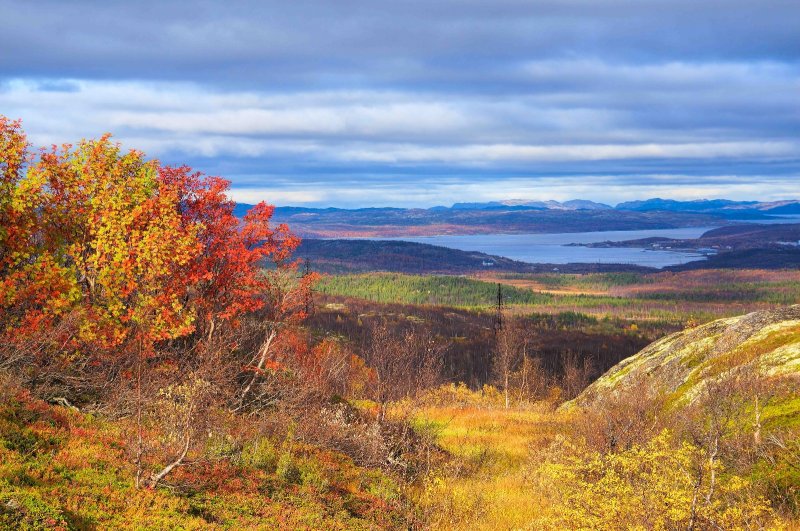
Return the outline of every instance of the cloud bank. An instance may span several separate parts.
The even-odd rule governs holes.
[[[800,196],[800,40],[795,37],[800,5],[795,1],[712,0],[707,2],[592,0],[401,1],[189,2],[31,2],[0,0],[0,18],[6,22],[0,41],[0,97],[0,113],[22,118],[34,144],[62,143],[111,131],[125,145],[138,147],[168,163],[187,163],[207,172],[232,179],[237,200],[265,199],[281,204],[356,206],[393,204],[415,206],[512,197],[567,199],[580,196],[609,202],[658,195],[680,198],[712,197],[773,199]]]

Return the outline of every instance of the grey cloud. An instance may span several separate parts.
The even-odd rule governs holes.
[[[676,193],[711,193],[729,186],[732,193],[750,194],[750,182],[784,191],[800,173],[800,41],[797,37],[800,3],[795,0],[431,0],[157,1],[43,1],[0,0],[0,113],[23,118],[34,143],[62,143],[111,131],[126,145],[139,148],[170,163],[190,163],[208,172],[230,176],[239,190],[280,192],[287,201],[349,203],[402,197],[403,190],[417,202],[440,202],[461,185],[464,195],[537,193],[537,182],[561,193],[557,199],[576,197],[559,184],[577,192],[595,185],[597,194],[660,191],[672,178]],[[584,197],[614,202],[617,198],[588,194]]]
[[[800,44],[795,34],[800,7],[794,0],[707,0],[653,0],[645,2],[620,0],[454,1],[294,1],[160,2],[86,1],[82,2],[2,0],[0,10],[6,29],[0,37],[0,49],[14,51],[0,55],[0,68],[6,75],[115,78],[184,79],[188,77],[223,86],[331,86],[397,86],[405,83],[448,90],[492,89],[494,76],[483,77],[484,68],[500,71],[531,59],[582,57],[599,57],[614,61],[639,62],[674,60],[728,61],[762,59],[796,62]]]

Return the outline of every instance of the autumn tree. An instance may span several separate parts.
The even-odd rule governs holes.
[[[299,306],[315,276],[298,281],[291,255],[299,242],[286,225],[270,226],[273,207],[261,203],[239,220],[233,214],[234,204],[227,196],[229,181],[205,176],[186,167],[164,167],[135,150],[125,152],[106,135],[99,140],[41,150],[36,158],[31,155],[19,123],[2,118],[0,122],[0,167],[2,174],[0,205],[0,272],[2,276],[2,331],[10,340],[42,332],[68,313],[75,312],[80,316],[76,331],[67,338],[65,350],[76,350],[90,344],[105,347],[106,353],[125,351],[118,347],[138,342],[152,343],[195,334],[211,339],[222,323],[236,326],[238,317],[254,311],[265,311],[273,321],[303,317]]]
[[[297,369],[303,385],[325,395],[326,400],[332,397],[349,397],[362,395],[372,375],[372,371],[366,366],[364,360],[352,352],[344,342],[328,336],[311,347],[306,355],[301,357],[297,356],[293,363]]]
[[[564,394],[564,398],[568,400],[572,399],[579,395],[590,383],[595,373],[594,363],[592,357],[583,357],[569,349],[561,353],[560,360],[562,374],[561,375],[561,387]]]
[[[289,260],[300,241],[284,223],[272,228],[270,222],[275,207],[261,203],[255,206],[240,220],[234,216],[235,203],[227,196],[231,182],[218,177],[208,177],[183,165],[182,167],[160,167],[160,180],[179,191],[178,204],[184,223],[198,227],[197,239],[202,251],[189,263],[180,282],[189,284],[192,288],[191,296],[197,316],[195,330],[202,335],[212,336],[220,324],[234,322],[243,314],[264,308],[271,302],[264,294],[274,286],[276,279],[274,274],[265,274],[262,268],[272,264],[272,270],[296,272],[296,265]],[[301,290],[292,294],[298,297],[304,296]]]
[[[548,392],[557,387],[557,377],[549,373],[544,367],[543,362],[541,357],[531,355],[532,346],[529,343],[527,355],[523,357],[518,369],[513,373],[510,381],[510,385],[521,400],[535,400],[542,399],[548,396]]]
[[[19,263],[19,258],[12,257],[12,253],[21,251],[29,243],[25,237],[30,233],[31,228],[24,221],[23,216],[30,213],[23,209],[21,203],[15,205],[16,188],[23,175],[23,168],[28,156],[28,145],[26,137],[21,128],[20,122],[13,122],[0,115],[0,272],[5,277],[15,263]]]
[[[188,399],[206,401],[208,396],[222,397],[236,409],[247,406],[268,365],[278,361],[273,354],[283,332],[305,317],[303,308],[316,275],[300,275],[291,254],[300,242],[285,225],[271,226],[273,207],[260,203],[240,220],[233,215],[234,204],[228,197],[229,181],[196,173],[187,167],[165,167],[136,150],[125,151],[109,137],[41,150],[33,155],[19,123],[0,118],[0,363],[16,371],[49,398],[60,392],[84,400],[115,400],[124,415],[134,405],[139,436],[137,461],[142,462],[142,402],[160,395],[159,401],[180,396],[178,409],[194,419],[202,404],[189,407]],[[199,384],[205,392],[163,394],[162,389],[190,389]],[[248,314],[261,326],[242,327],[242,319]],[[164,469],[154,474],[151,484],[160,481]],[[187,426],[191,423],[180,421],[173,426]]]
[[[186,286],[174,280],[199,252],[196,224],[184,224],[176,208],[180,191],[159,179],[157,162],[145,160],[142,153],[135,151],[124,152],[106,136],[97,141],[83,141],[74,148],[68,145],[41,152],[38,157],[13,184],[11,203],[10,239],[4,247],[11,252],[3,275],[3,330],[10,344],[31,335],[47,334],[69,315],[73,326],[65,331],[58,352],[43,351],[40,361],[53,365],[53,355],[60,355],[58,363],[70,363],[66,370],[116,361],[109,359],[133,351],[146,356],[154,342],[175,338],[191,331],[195,312],[187,303]],[[75,356],[84,360],[77,364]]]
[[[511,319],[506,317],[502,320],[503,324],[496,332],[496,343],[492,366],[492,371],[494,379],[503,389],[505,405],[506,409],[510,407],[510,380],[514,372],[527,355],[528,341],[524,325],[520,319]]]
[[[274,207],[262,203],[255,206],[240,220],[234,216],[235,203],[226,196],[231,182],[217,177],[208,177],[184,167],[161,167],[160,179],[180,190],[179,209],[185,223],[199,226],[197,238],[202,250],[187,266],[185,275],[174,280],[191,285],[189,295],[196,313],[194,336],[205,345],[204,351],[216,352],[220,349],[208,348],[215,340],[227,346],[228,351],[243,352],[247,359],[238,359],[238,367],[245,369],[236,377],[240,384],[232,399],[233,409],[238,410],[258,403],[253,393],[269,370],[277,366],[281,333],[306,317],[305,303],[317,277],[315,273],[300,275],[298,262],[291,257],[300,241],[285,224],[271,226]],[[239,325],[243,315],[256,315],[247,330],[242,330]]]
[[[664,397],[657,390],[650,379],[642,378],[616,392],[604,396],[598,407],[585,409],[572,425],[574,437],[585,441],[590,448],[603,453],[629,450],[634,445],[643,444],[654,437],[662,430],[671,424],[665,421],[664,406]]]

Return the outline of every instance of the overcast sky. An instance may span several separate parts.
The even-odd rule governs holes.
[[[0,0],[0,114],[22,119],[32,141],[38,145],[67,142],[112,132],[117,140],[170,164],[187,163],[202,171],[232,179],[235,199],[249,203],[264,199],[280,205],[419,206],[509,198],[558,199],[585,198],[613,203],[646,197],[763,199],[800,198],[800,0],[430,0],[130,1]]]

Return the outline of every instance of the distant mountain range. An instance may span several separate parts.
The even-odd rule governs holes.
[[[542,201],[517,199],[483,202],[458,202],[449,207],[445,206],[437,206],[426,209],[411,209],[387,207],[376,207],[349,209],[331,207],[325,208],[301,207],[277,207],[276,214],[284,216],[291,216],[299,214],[328,214],[340,212],[356,212],[367,213],[371,212],[426,211],[434,212],[478,210],[483,211],[491,210],[508,212],[529,210],[548,211],[598,211],[611,210],[645,212],[663,211],[667,212],[710,213],[730,217],[743,216],[748,217],[754,214],[775,215],[800,215],[800,200],[786,200],[769,202],[749,201],[737,201],[722,199],[682,201],[669,199],[653,198],[645,200],[623,202],[614,206],[589,200],[578,199],[561,202],[553,200]],[[252,205],[240,203],[236,208],[236,216],[242,216]]]
[[[384,207],[347,209],[339,208],[279,207],[275,209],[274,222],[287,224],[302,237],[323,238],[364,237],[400,237],[454,234],[549,233],[660,229],[687,227],[717,227],[734,223],[738,220],[780,220],[782,215],[800,215],[800,200],[768,202],[723,200],[679,201],[656,198],[646,200],[621,203],[614,207],[588,200],[550,201],[509,200],[478,203],[457,203],[449,207],[441,206],[424,209]],[[240,217],[244,215],[251,205],[237,204],[235,214]]]
[[[645,200],[624,202],[613,207],[607,204],[578,199],[562,202],[552,200],[544,201],[513,200],[471,203],[456,203],[450,208],[454,210],[520,210],[524,209],[537,210],[565,210],[569,211],[588,210],[620,210],[646,212],[653,211],[714,213],[722,213],[734,215],[745,214],[749,211],[775,215],[791,215],[800,214],[800,200],[787,200],[771,202],[747,201],[737,201],[722,199],[684,201],[656,198]],[[448,207],[435,207],[442,210]]]
[[[556,210],[610,210],[614,208],[606,204],[585,200],[576,199],[563,202],[553,201],[555,200],[541,201],[513,200],[478,203],[455,203],[450,208],[456,210],[464,210],[509,209]],[[435,207],[445,209],[448,207]]]
[[[800,200],[789,200],[770,202],[746,201],[734,201],[722,199],[708,200],[682,201],[656,198],[642,201],[634,201],[621,203],[616,206],[616,210],[649,211],[695,212],[704,212],[738,214],[749,212],[758,212],[771,215],[800,215]]]

